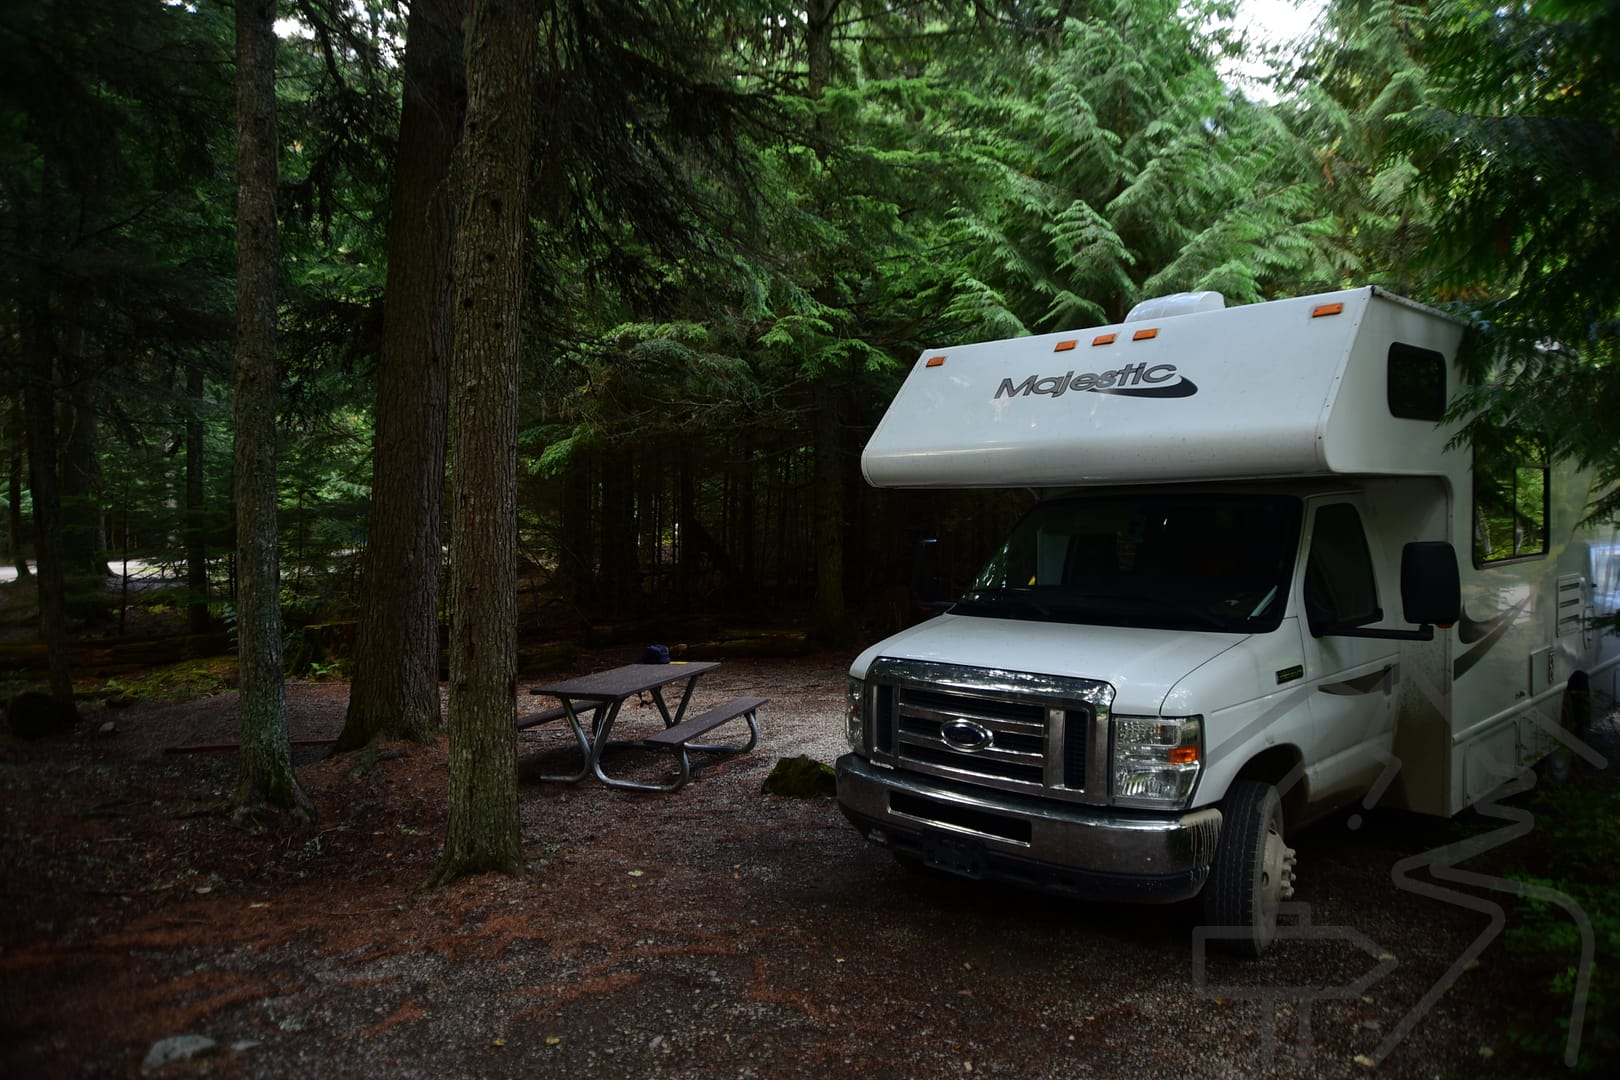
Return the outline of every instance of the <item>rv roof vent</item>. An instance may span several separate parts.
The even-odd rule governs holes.
[[[1135,305],[1124,318],[1126,323],[1223,309],[1225,305],[1224,296],[1216,290],[1178,293],[1144,300]]]

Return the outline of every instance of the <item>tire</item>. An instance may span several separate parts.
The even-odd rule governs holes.
[[[1211,871],[1202,891],[1204,923],[1217,931],[1208,938],[1211,949],[1252,958],[1259,957],[1275,941],[1279,904],[1293,894],[1294,851],[1284,843],[1284,820],[1281,801],[1273,784],[1239,779],[1231,785],[1221,806],[1223,817],[1222,829]]]

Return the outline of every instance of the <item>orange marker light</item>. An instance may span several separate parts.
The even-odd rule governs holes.
[[[925,366],[929,368],[941,367],[947,358],[943,355],[929,358],[926,362]]]
[[[1053,352],[1060,352],[1074,350],[1077,344],[1077,340],[1071,339],[1057,342]]]
[[[1170,749],[1168,759],[1171,764],[1185,764],[1197,762],[1199,756],[1197,747],[1191,746],[1178,746]]]
[[[1111,344],[1116,341],[1117,335],[1113,333],[1107,333],[1096,336],[1091,343],[1093,347]]]
[[[1156,337],[1158,333],[1157,327],[1135,331],[1132,340],[1137,341],[1152,339]]]
[[[1344,304],[1336,302],[1316,306],[1312,312],[1312,318],[1335,315],[1342,313]]]

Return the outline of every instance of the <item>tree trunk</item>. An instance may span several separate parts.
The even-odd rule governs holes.
[[[814,479],[812,541],[814,548],[815,587],[813,605],[813,635],[819,643],[830,648],[847,645],[850,634],[843,593],[844,500],[842,431],[843,413],[831,370],[820,374],[815,389],[817,403],[814,433]],[[811,0],[808,22],[808,89],[811,97],[819,98],[830,81],[831,71],[833,17],[840,0]]]
[[[277,222],[275,200],[277,186],[274,0],[236,0],[237,163],[237,283],[234,458],[238,573],[237,625],[239,645],[241,752],[238,781],[233,798],[239,813],[265,805],[292,809],[305,816],[313,811],[292,767],[285,704],[277,538],[276,399],[277,395],[276,316]]]
[[[24,314],[21,327],[22,349],[30,370],[24,384],[24,409],[27,432],[29,479],[35,528],[36,575],[42,637],[48,651],[51,696],[61,703],[72,704],[73,690],[67,647],[65,577],[63,558],[61,502],[57,463],[56,400],[59,383],[47,314],[37,308]]]
[[[809,96],[819,98],[829,82],[831,73],[833,19],[841,0],[810,0],[807,12],[807,73]]]
[[[23,469],[26,458],[26,431],[21,396],[13,399],[6,443],[9,460],[8,485],[8,535],[10,547],[7,561],[14,565],[19,583],[32,577],[28,563],[25,525],[22,510]]]
[[[753,433],[744,433],[742,440],[743,469],[739,483],[738,499],[740,524],[738,545],[742,580],[755,583],[759,576],[759,561],[756,555],[760,548],[757,532],[757,504],[755,478],[756,459]]]
[[[816,415],[814,457],[815,481],[813,486],[815,585],[813,612],[814,637],[825,647],[841,647],[849,643],[850,628],[845,605],[843,571],[845,524],[844,500],[843,419],[837,386],[824,374],[818,388],[819,407]]]
[[[582,451],[575,454],[564,475],[564,488],[558,573],[561,579],[562,595],[571,602],[578,603],[594,593],[593,484],[593,467],[594,453]]]
[[[621,439],[605,449],[601,457],[601,525],[597,539],[600,551],[599,594],[617,611],[633,604],[640,591],[640,574],[636,541],[637,530],[633,464],[631,450],[626,440]]]
[[[538,22],[534,0],[475,0],[467,32],[468,113],[456,176],[461,183],[455,263],[455,347],[453,367],[452,588],[453,617],[450,643],[448,820],[445,847],[429,883],[440,885],[464,874],[488,871],[521,872],[522,860],[516,778],[515,627],[517,398],[521,338],[522,274],[527,235],[527,195]]]
[[[187,570],[187,620],[191,634],[203,634],[209,631],[206,507],[204,444],[204,428],[200,413],[203,404],[204,376],[200,366],[194,364],[187,369],[186,393],[188,400],[185,424],[185,456],[186,460],[184,545]]]
[[[682,440],[675,451],[678,466],[676,524],[675,534],[678,539],[675,555],[678,585],[676,594],[682,605],[688,607],[693,603],[698,574],[696,545],[690,542],[688,532],[689,524],[697,520],[695,484],[693,456],[689,440]]]
[[[97,454],[98,426],[93,375],[86,352],[86,332],[82,325],[74,325],[65,335],[64,361],[68,390],[63,414],[66,434],[61,471],[62,480],[64,564],[74,608],[84,610],[87,615],[97,613],[103,606],[108,569],[99,491],[101,475]]]
[[[364,566],[354,674],[344,727],[333,752],[346,752],[387,738],[426,742],[440,727],[438,680],[438,621],[448,376],[452,344],[452,285],[453,209],[447,186],[464,104],[459,7],[453,0],[419,0],[411,5],[407,34],[399,147],[391,216],[382,346],[379,366],[370,524]]]

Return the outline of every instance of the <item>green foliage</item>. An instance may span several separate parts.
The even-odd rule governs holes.
[[[1441,211],[1429,250],[1442,296],[1450,296],[1480,331],[1470,357],[1476,383],[1456,406],[1459,414],[1478,414],[1479,423],[1546,431],[1552,454],[1595,466],[1611,489],[1620,476],[1620,275],[1614,273],[1614,240],[1620,228],[1620,72],[1620,4],[1612,0],[1539,0],[1501,7],[1470,0],[1441,0],[1433,4],[1412,49],[1427,70],[1430,90],[1405,121],[1404,147]],[[1596,510],[1603,514],[1620,503],[1612,493]],[[1584,403],[1577,414],[1568,409],[1571,400]]]
[[[1375,283],[1401,294],[1433,299],[1435,294],[1423,248],[1431,235],[1436,204],[1445,200],[1421,182],[1421,171],[1403,137],[1408,116],[1426,100],[1429,72],[1412,56],[1413,28],[1423,17],[1423,5],[1402,0],[1334,0],[1326,8],[1322,35],[1309,47],[1296,70],[1281,81],[1288,125],[1311,150],[1311,158],[1321,181],[1312,193],[1329,221],[1321,236],[1330,259],[1318,278],[1300,284],[1328,288]]]
[[[100,688],[100,693],[114,705],[126,705],[144,701],[175,703],[222,693],[237,682],[236,660],[233,655],[199,660],[190,660],[163,666],[121,678],[108,678]]]
[[[1566,785],[1545,785],[1535,794],[1535,848],[1512,876],[1541,894],[1521,897],[1510,918],[1506,938],[1510,956],[1527,967],[1536,979],[1523,998],[1524,1012],[1507,1033],[1517,1049],[1544,1070],[1564,1067],[1572,1005],[1583,1005],[1579,1058],[1573,1071],[1584,1075],[1610,1072],[1620,1057],[1620,1037],[1614,1026],[1615,1006],[1620,1000],[1620,846],[1613,825],[1620,808],[1620,789],[1603,777]],[[1597,958],[1583,999],[1577,998],[1582,941],[1580,928],[1567,907],[1550,899],[1549,890],[1570,899],[1593,930]]]
[[[1318,274],[1322,259],[1307,160],[1278,116],[1226,88],[1214,70],[1220,42],[1204,36],[1174,3],[1090,4],[1084,18],[1071,17],[1048,44],[1024,46],[1023,64],[1006,65],[968,112],[991,191],[956,206],[950,240],[956,273],[949,315],[962,336],[983,337],[1117,321],[1140,298],[1183,290],[1218,289],[1233,303],[1259,300],[1283,284]]]
[[[1475,175],[1432,152],[1471,113],[1443,108],[1463,91],[1545,99],[1553,113],[1589,105],[1608,77],[1591,62],[1601,32],[1572,67],[1549,52],[1548,73],[1569,67],[1585,103],[1556,102],[1539,69],[1504,57],[1498,86],[1466,84],[1443,42],[1503,44],[1529,21],[1598,24],[1596,0],[1530,4],[1481,21],[1482,6],[1342,0],[1331,8],[1328,37],[1268,106],[1233,92],[1215,71],[1234,41],[1204,27],[1221,4],[1180,2],[796,4],[759,0],[727,6],[589,0],[546,8],[541,34],[541,124],[529,213],[533,225],[521,411],[526,535],[555,548],[560,488],[581,478],[583,513],[602,512],[602,462],[635,451],[635,510],[644,558],[678,542],[669,502],[776,550],[756,509],[804,545],[814,459],[834,457],[853,483],[859,444],[921,349],[1117,319],[1138,299],[1181,289],[1218,289],[1233,303],[1369,280],[1407,290],[1424,280],[1418,254],[1436,212]],[[113,442],[103,448],[101,506],[136,553],[172,554],[185,524],[183,433],[188,418],[205,423],[210,550],[230,544],[229,419],[224,322],[231,296],[229,17],[224,7],[95,0],[66,20],[54,0],[25,0],[0,15],[0,53],[16,77],[0,76],[0,124],[25,151],[5,166],[0,215],[21,226],[39,206],[86,229],[40,262],[7,261],[9,296],[50,295],[57,308],[84,311]],[[368,510],[372,379],[380,332],[389,187],[398,131],[400,12],[387,4],[297,0],[286,8],[302,28],[280,42],[282,263],[280,503],[285,596],[293,614],[323,615],[348,600]],[[1612,388],[1564,334],[1485,390],[1491,410],[1516,409],[1515,388],[1538,376],[1564,378],[1601,403]],[[678,458],[688,489],[662,493],[655,473]],[[1546,333],[1481,306],[1501,333]],[[208,375],[200,401],[181,393],[188,370]],[[1576,437],[1549,426],[1554,453],[1574,452]],[[41,92],[54,72],[69,81],[61,101]],[[1519,231],[1545,246],[1546,215]]]

